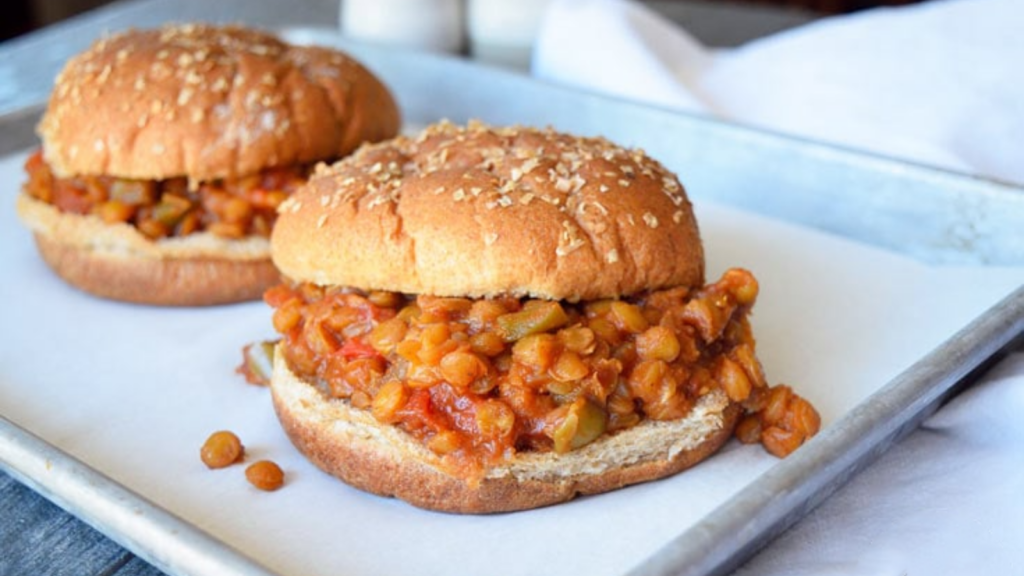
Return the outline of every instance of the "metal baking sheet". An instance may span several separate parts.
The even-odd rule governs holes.
[[[829,262],[810,259],[784,240],[809,237],[885,274],[916,267],[939,296],[921,293],[918,308],[970,299],[946,321],[928,325],[943,335],[918,338],[915,349],[888,353],[886,370],[864,370],[865,377],[892,372],[891,377],[833,401],[823,398],[827,424],[821,435],[790,458],[777,462],[749,449],[732,446],[694,471],[673,479],[530,513],[481,518],[460,518],[417,511],[400,503],[355,493],[319,474],[285,449],[262,390],[247,388],[229,375],[245,338],[266,334],[269,312],[259,304],[204,310],[133,309],[92,299],[66,288],[47,273],[14,222],[8,200],[0,212],[6,232],[0,251],[4,269],[16,272],[10,284],[25,284],[65,324],[41,325],[19,311],[0,330],[0,463],[8,471],[170,574],[295,574],[298,561],[273,548],[302,529],[313,544],[331,530],[351,537],[338,543],[350,556],[379,549],[359,532],[386,529],[363,520],[385,521],[397,535],[409,526],[427,530],[441,554],[423,558],[392,550],[375,565],[377,573],[402,565],[422,573],[452,571],[438,559],[476,543],[452,539],[474,535],[492,544],[529,522],[577,530],[585,518],[631,518],[630,507],[697,507],[696,520],[683,529],[662,534],[656,545],[608,561],[616,572],[705,574],[728,570],[834,490],[928,413],[942,398],[1024,329],[1024,240],[1013,223],[1024,221],[1024,194],[1019,188],[545,85],[516,74],[478,67],[463,61],[348,44],[343,46],[380,74],[397,93],[409,125],[442,118],[552,126],[582,134],[600,134],[627,145],[639,146],[681,174],[706,226],[709,259],[742,259],[745,249],[728,240],[778,232],[778,260],[763,263],[777,287],[788,273],[807,276],[829,269]],[[197,452],[202,432],[235,425],[256,454],[283,462],[291,483],[275,495],[236,494],[245,487],[227,474],[199,470]],[[39,379],[47,349],[21,349],[21,331],[62,344],[83,345],[73,335],[102,340],[103,329],[132,338],[111,337],[87,357],[73,347],[61,356],[97,394],[81,405],[46,410],[61,403],[62,389]],[[806,352],[796,342],[818,336],[798,333],[788,339],[778,291],[765,286],[756,322],[769,375]],[[560,550],[537,541],[516,541],[527,548],[507,554],[513,560],[485,572],[519,572],[561,561],[581,566],[588,558],[545,560]],[[700,488],[698,479],[738,465],[737,482],[699,506],[673,500]],[[161,386],[181,416],[171,424],[181,431],[142,442],[148,428],[165,424],[149,386]],[[310,498],[330,508],[343,501],[336,519],[310,526],[278,514],[307,509]],[[332,35],[307,29],[288,31],[293,40],[337,42]],[[120,367],[110,360],[135,354],[160,371]],[[868,352],[864,333],[851,336],[850,350]],[[789,270],[787,249],[807,269]],[[220,502],[240,505],[230,509],[202,508]],[[9,183],[2,197],[10,199],[16,187]],[[879,347],[899,344],[880,337]],[[24,296],[13,287],[4,296]],[[320,565],[323,574],[340,568]],[[110,419],[97,423],[92,412]],[[627,530],[625,523],[605,530]],[[624,553],[611,542],[610,553]]]

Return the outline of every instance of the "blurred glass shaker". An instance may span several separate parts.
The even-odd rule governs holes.
[[[370,42],[438,52],[460,53],[465,47],[464,0],[340,0],[340,29],[344,35],[354,39]]]
[[[551,0],[468,0],[467,11],[467,24],[471,55],[476,59],[485,62],[522,69],[529,69],[534,44],[542,18]]]

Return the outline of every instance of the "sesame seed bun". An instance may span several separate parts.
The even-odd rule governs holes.
[[[197,181],[251,174],[268,167],[306,163],[343,156],[367,140],[378,140],[395,135],[400,123],[395,102],[384,85],[357,61],[333,49],[291,46],[268,33],[240,27],[187,24],[151,30],[131,30],[101,40],[70,60],[59,75],[39,128],[46,161],[58,176],[102,174],[125,178],[156,179],[185,176]]]
[[[38,127],[45,163],[56,178],[109,177],[158,181],[183,177],[193,186],[203,182],[252,176],[270,168],[288,168],[343,157],[364,142],[393,137],[401,124],[396,103],[386,87],[360,63],[333,49],[291,46],[268,33],[240,27],[187,24],[148,30],[131,30],[102,39],[69,61],[58,77],[47,108]],[[23,194],[18,206],[24,222],[33,230],[43,258],[67,282],[94,295],[133,302],[166,305],[205,305],[255,299],[281,278],[269,258],[269,243],[264,237],[220,238],[207,233],[152,240],[128,224],[105,225],[98,217],[45,209],[42,202]]]
[[[509,294],[572,301],[617,297],[669,287],[702,285],[704,270],[703,249],[691,205],[677,177],[639,150],[626,149],[599,138],[582,138],[534,128],[495,128],[476,123],[464,128],[441,122],[413,138],[402,137],[366,147],[330,167],[321,169],[283,205],[271,239],[273,260],[285,276],[297,281],[417,294],[478,297]]]
[[[462,128],[443,121],[416,135],[368,145],[332,166],[320,166],[310,181],[283,204],[271,240],[272,257],[283,274],[294,281],[331,287],[470,298],[516,296],[573,302],[631,296],[661,289],[704,286],[703,249],[691,205],[676,176],[639,150],[626,149],[601,138],[581,138],[548,129],[491,127],[476,122]],[[402,427],[378,421],[370,410],[354,407],[348,398],[330,397],[323,382],[292,372],[283,343],[277,351],[270,383],[276,414],[295,446],[320,468],[351,485],[376,494],[396,497],[426,509],[463,513],[490,513],[536,508],[675,474],[710,456],[728,440],[742,411],[718,386],[701,393],[688,413],[675,420],[642,419],[637,425],[610,433],[569,452],[523,448],[475,472],[455,468]]]
[[[399,428],[378,422],[368,411],[354,408],[345,400],[328,398],[316,387],[298,378],[289,368],[280,351],[275,356],[271,390],[276,413],[291,441],[318,467],[357,488],[380,495],[396,497],[422,508],[446,512],[476,514],[525,510],[564,502],[581,495],[598,494],[629,485],[670,476],[693,466],[717,451],[730,437],[741,412],[740,404],[731,403],[720,389],[701,397],[687,417],[669,421],[648,420],[613,435],[605,435],[581,448],[560,455],[553,452],[519,452],[513,458],[487,469],[483,478],[469,478],[453,474],[437,455]]]

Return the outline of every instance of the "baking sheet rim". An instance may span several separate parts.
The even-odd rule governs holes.
[[[854,408],[790,458],[779,463],[727,501],[635,567],[631,574],[712,574],[734,566],[852,477],[853,472],[889,448],[898,430],[920,415],[962,378],[1024,331],[1024,286],[988,310]],[[0,468],[157,567],[171,574],[208,574],[273,575],[249,557],[31,433],[0,415]],[[0,115],[0,125],[22,121],[42,111],[42,102]],[[850,150],[839,149],[844,154],[876,158]],[[835,458],[837,446],[848,448]],[[728,125],[732,130],[748,130],[743,126]],[[971,175],[950,174],[971,179]]]

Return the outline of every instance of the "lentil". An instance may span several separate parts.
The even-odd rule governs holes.
[[[264,491],[274,491],[280,488],[284,482],[284,474],[281,468],[274,462],[267,460],[260,460],[247,467],[245,474],[248,481],[255,487]]]
[[[257,174],[238,178],[210,180],[191,187],[185,177],[162,180],[139,180],[87,175],[64,178],[57,177],[46,163],[40,150],[28,158],[24,167],[29,177],[24,187],[26,193],[67,213],[96,215],[108,223],[126,223],[134,226],[143,234],[152,239],[173,236],[184,236],[205,230],[225,238],[240,238],[250,235],[268,237],[277,216],[277,209],[307,178],[311,171],[309,165],[269,168]]]
[[[757,294],[757,280],[746,270],[729,270],[718,282],[693,290],[680,288],[651,292],[634,298],[580,303],[556,302],[505,297],[478,300],[361,292],[347,287],[320,288],[307,284],[280,285],[266,292],[265,301],[275,308],[274,326],[283,336],[283,356],[293,371],[328,395],[369,407],[377,420],[397,425],[455,466],[477,467],[519,451],[568,451],[578,449],[606,433],[627,429],[647,419],[669,420],[687,417],[700,396],[718,388],[747,411],[735,433],[743,442],[762,442],[771,453],[785,456],[817,431],[821,421],[812,406],[786,386],[767,387],[756,353],[748,316]]]
[[[244,456],[244,448],[236,434],[229,431],[217,431],[210,435],[201,448],[200,455],[202,460],[209,468],[214,469],[224,468],[242,460]]]

